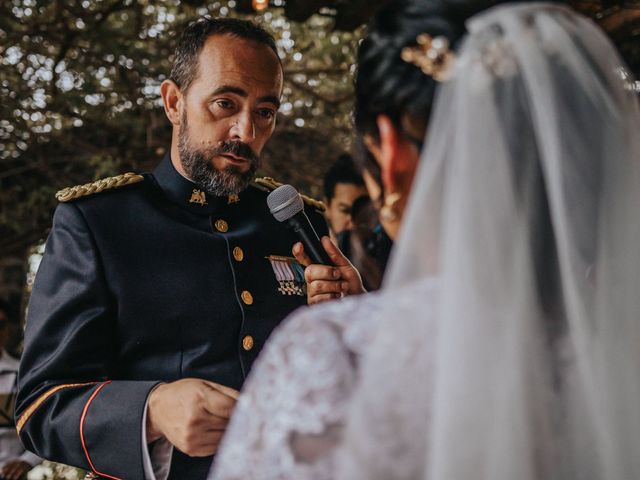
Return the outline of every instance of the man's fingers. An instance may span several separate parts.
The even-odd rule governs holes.
[[[308,284],[308,293],[312,296],[329,293],[341,293],[349,288],[347,282],[333,281],[321,281],[317,280]]]
[[[347,266],[351,266],[351,264],[347,258],[343,254],[339,249],[331,240],[328,236],[323,236],[321,240],[322,244],[324,248],[328,254],[330,259],[334,265],[338,267]]]
[[[305,270],[305,279],[307,283],[307,300],[308,304],[315,304],[330,300],[340,298],[342,293],[348,291],[349,287],[348,283],[341,279],[342,275],[338,268],[315,264],[308,266]]]
[[[5,478],[7,480],[18,480],[31,468],[25,462],[19,461],[12,461],[4,465],[1,471],[2,473],[2,478]]]
[[[331,293],[330,294],[326,294],[316,295],[308,298],[308,304],[311,305],[320,303],[336,299],[341,297],[341,294]]]
[[[341,274],[337,268],[321,265],[314,264],[307,267],[304,272],[305,280],[308,285],[316,281],[336,281],[340,278]]]
[[[19,468],[14,468],[8,476],[7,475],[8,480],[20,480],[20,477],[21,479],[23,473],[22,472]]]
[[[305,253],[303,244],[301,242],[297,242],[292,249],[292,253],[298,262],[305,267],[307,267],[313,263],[310,257]]]
[[[224,431],[227,427],[230,419],[222,416],[222,415],[210,412],[208,408],[203,408],[203,413],[201,413],[201,417],[196,420],[191,424],[189,426],[194,429],[202,429],[214,431]]]
[[[217,450],[223,435],[224,435],[224,431],[211,430],[211,431],[201,432],[199,435],[186,439],[184,443],[176,447],[187,455],[194,457],[203,457],[213,455]]]
[[[6,472],[4,472],[4,477],[8,480],[19,480],[26,473],[27,469],[23,465],[16,463],[10,465]]]
[[[224,385],[209,381],[204,381],[208,386],[225,395],[235,400],[237,400],[239,396],[240,392],[230,387]]]
[[[234,408],[236,401],[235,399],[220,392],[215,389],[210,388],[204,396],[203,407],[206,412],[212,415],[226,419],[230,418]]]
[[[352,266],[349,261],[327,235],[321,238],[322,245],[333,264],[337,267]],[[292,248],[292,252],[297,261],[303,266],[308,267],[314,263],[309,256],[305,253],[303,244],[301,242],[297,242]]]

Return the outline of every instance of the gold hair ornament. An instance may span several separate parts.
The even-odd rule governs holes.
[[[416,39],[417,45],[403,48],[401,52],[401,57],[403,61],[410,63],[418,67],[426,75],[430,76],[435,80],[439,82],[444,82],[450,78],[455,57],[454,53],[449,48],[449,40],[443,36],[432,37],[427,34],[421,34]]]

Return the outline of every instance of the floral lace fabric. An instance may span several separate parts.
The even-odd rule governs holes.
[[[420,478],[425,466],[433,391],[433,368],[436,329],[434,325],[436,282],[430,278],[418,282],[409,288],[406,293],[395,296],[387,302],[376,335],[360,365],[358,383],[350,400],[341,447],[336,450],[336,471],[332,478],[336,480],[406,480]]]
[[[282,479],[323,480],[336,478],[338,453],[354,390],[357,386],[359,366],[366,351],[371,344],[382,321],[392,328],[394,323],[402,324],[404,309],[415,308],[416,302],[424,304],[426,314],[429,302],[422,287],[349,298],[296,312],[272,335],[246,383],[209,477],[215,480],[277,480]],[[404,345],[391,345],[384,372],[394,378],[403,361],[408,361],[424,347],[422,339],[409,334]],[[396,437],[395,417],[376,425],[376,441]],[[382,385],[379,398],[371,401],[396,403],[399,390]],[[378,405],[382,412],[405,407],[399,403],[390,410],[387,405]],[[400,446],[393,451],[403,450]]]

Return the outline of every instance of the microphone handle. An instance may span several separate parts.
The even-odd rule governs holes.
[[[289,225],[299,237],[305,248],[305,252],[311,259],[314,264],[333,266],[333,264],[323,247],[318,236],[308,218],[304,212],[300,212],[289,219],[287,221]]]

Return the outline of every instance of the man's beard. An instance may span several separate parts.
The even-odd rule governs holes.
[[[244,190],[249,184],[255,175],[256,171],[260,164],[260,159],[247,144],[240,141],[230,141],[222,142],[217,146],[204,149],[199,149],[192,147],[185,113],[182,119],[179,132],[178,147],[181,163],[189,179],[210,195],[217,196],[225,196],[237,194]],[[213,158],[226,153],[249,160],[249,169],[244,172],[239,168],[233,165],[220,170],[215,167],[212,162]]]

